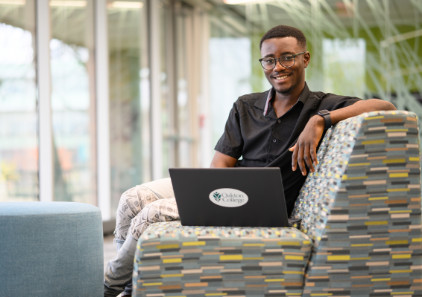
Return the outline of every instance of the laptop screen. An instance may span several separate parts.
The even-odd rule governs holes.
[[[172,182],[179,213],[182,225],[197,226],[239,226],[262,227],[283,227],[288,226],[288,218],[280,169],[276,167],[261,167],[257,168],[247,167],[236,167],[234,168],[170,168],[169,171]]]

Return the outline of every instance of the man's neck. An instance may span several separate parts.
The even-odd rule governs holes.
[[[276,114],[278,118],[282,116],[283,115],[294,106],[299,99],[299,97],[302,92],[304,88],[304,85],[303,88],[301,88],[299,92],[289,92],[283,93],[275,92],[273,101],[272,102],[273,107]]]

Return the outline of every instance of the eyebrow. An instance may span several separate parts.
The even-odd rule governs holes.
[[[279,56],[292,55],[296,53],[290,52],[284,52]],[[273,54],[269,54],[263,57],[261,58],[275,58],[275,55]]]

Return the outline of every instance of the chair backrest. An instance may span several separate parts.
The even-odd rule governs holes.
[[[365,113],[341,122],[327,132],[320,146],[318,153],[319,164],[315,173],[310,174],[301,190],[293,213],[293,217],[302,219],[301,230],[306,233],[314,240],[315,246],[326,236],[327,229],[339,228],[349,230],[395,223],[390,218],[405,218],[414,220],[408,224],[420,225],[421,215],[419,140],[417,116],[413,112],[399,111]]]

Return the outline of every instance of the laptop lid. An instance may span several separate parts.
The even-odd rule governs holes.
[[[288,218],[281,175],[280,169],[276,167],[262,167],[258,168],[244,167],[238,168],[170,168],[169,171],[182,225],[195,226],[239,226],[262,227],[283,227],[288,226]]]

